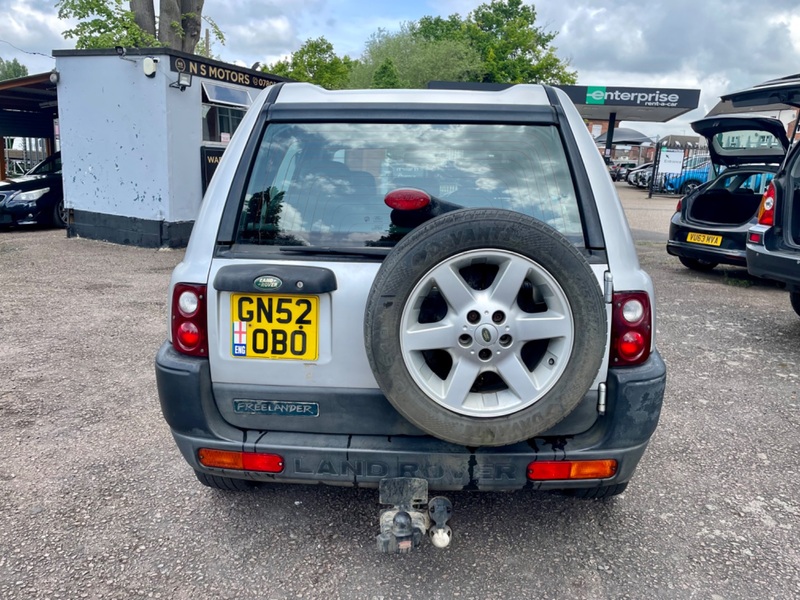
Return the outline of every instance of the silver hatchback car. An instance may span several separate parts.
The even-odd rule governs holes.
[[[640,267],[619,199],[584,122],[564,92],[546,86],[518,85],[503,91],[423,90],[327,91],[307,83],[275,84],[260,95],[235,134],[208,189],[183,260],[171,277],[170,335],[155,359],[162,411],[185,458],[205,486],[238,491],[262,482],[334,484],[380,488],[380,501],[392,507],[383,512],[377,546],[385,552],[406,552],[428,534],[438,547],[449,543],[451,504],[443,497],[428,500],[428,490],[554,490],[584,498],[605,498],[624,491],[658,422],[665,386],[665,366],[655,346],[654,294],[650,278]]]

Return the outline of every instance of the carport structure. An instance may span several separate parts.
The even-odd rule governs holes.
[[[41,138],[46,141],[48,155],[52,153],[55,143],[55,134],[54,121],[58,115],[56,84],[59,76],[53,71],[4,81],[0,81],[0,138],[8,137]],[[5,168],[6,163],[5,144],[0,143],[0,181],[6,177]]]

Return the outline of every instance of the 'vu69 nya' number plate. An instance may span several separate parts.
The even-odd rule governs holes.
[[[232,342],[231,352],[234,357],[250,358],[305,360],[316,360],[318,356],[318,336],[319,300],[318,296],[231,294],[231,320]]]

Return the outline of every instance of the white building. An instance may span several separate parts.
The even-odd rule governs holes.
[[[67,234],[77,236],[151,247],[186,245],[205,187],[244,113],[260,90],[283,79],[265,73],[167,49],[116,49],[100,50],[55,50],[58,102],[65,202],[71,213]]]

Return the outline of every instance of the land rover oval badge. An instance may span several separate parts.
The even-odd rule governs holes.
[[[269,275],[265,275],[256,278],[253,283],[256,288],[263,290],[274,290],[279,288],[283,283],[281,279],[277,277]]]

